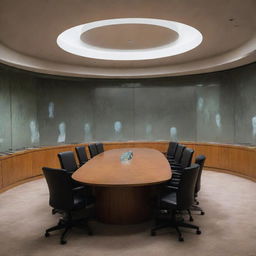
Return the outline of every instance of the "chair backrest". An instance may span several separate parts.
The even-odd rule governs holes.
[[[91,158],[92,158],[98,154],[98,153],[97,149],[96,144],[89,144],[89,146],[88,146]]]
[[[73,172],[77,170],[78,168],[75,158],[74,153],[73,151],[68,151],[64,152],[58,153],[58,157],[60,162],[61,168],[66,170],[70,172]]]
[[[200,166],[197,164],[193,164],[189,167],[185,168],[183,172],[182,173],[178,188],[176,195],[177,195],[177,209],[181,210],[185,210],[190,208],[194,202],[194,194],[196,182]]]
[[[176,163],[180,163],[183,152],[186,147],[184,145],[180,144],[179,145],[178,143],[177,148],[175,155],[175,159],[174,157]]]
[[[100,153],[104,152],[104,147],[102,143],[96,143],[97,152]]]
[[[200,165],[198,166],[200,166],[198,175],[195,188],[195,193],[196,195],[199,191],[201,187],[201,176],[204,165],[206,158],[204,155],[198,155],[195,160],[195,163],[198,164]]]
[[[72,188],[72,181],[69,174],[65,170],[61,169],[56,169],[45,167],[42,168],[42,169],[47,182],[50,196],[49,201],[50,206],[51,206],[56,209],[61,210],[67,211],[72,209],[74,205],[74,202]]]
[[[84,164],[88,161],[88,158],[85,150],[85,146],[77,146],[79,147],[75,147],[76,152],[79,162],[80,166]]]
[[[175,155],[175,154],[178,144],[177,142],[170,142],[169,145],[167,152],[167,156],[172,157],[176,156]]]
[[[193,149],[189,148],[185,148],[182,154],[182,155],[180,163],[183,169],[184,168],[189,167],[191,164],[194,151]]]

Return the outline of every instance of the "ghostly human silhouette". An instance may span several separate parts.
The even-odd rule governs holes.
[[[256,116],[255,116],[253,117],[252,118],[252,134],[255,140],[256,138]]]
[[[120,140],[122,137],[122,125],[121,121],[115,121],[114,124],[115,138]]]
[[[172,141],[178,141],[177,134],[177,128],[175,127],[171,127],[170,130],[170,137]]]
[[[48,117],[52,119],[53,117],[54,119],[54,103],[52,102],[50,102],[48,106]]]
[[[57,142],[60,143],[64,143],[66,138],[66,126],[65,122],[61,122],[58,127],[59,131],[59,133]]]
[[[40,136],[37,125],[35,120],[31,120],[29,126],[30,127],[31,141],[32,144],[39,143]]]
[[[221,116],[218,112],[215,116],[215,121],[218,128],[221,128]]]
[[[84,126],[84,141],[91,141],[92,139],[91,125],[89,123],[85,123]]]
[[[204,101],[205,100],[201,97],[198,98],[197,107],[199,111],[202,111],[203,109]]]

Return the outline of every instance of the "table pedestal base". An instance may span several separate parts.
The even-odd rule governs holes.
[[[151,216],[151,203],[150,199],[151,195],[151,190],[149,185],[144,187],[95,187],[96,201],[96,213],[98,220],[104,223],[115,224],[134,224],[149,220]]]

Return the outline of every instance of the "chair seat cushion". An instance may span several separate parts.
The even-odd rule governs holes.
[[[161,198],[161,205],[168,208],[176,208],[177,203],[176,194],[175,192],[172,192],[168,194]]]
[[[85,197],[84,197],[80,195],[74,195],[74,210],[81,209],[85,207],[86,206],[86,202]]]

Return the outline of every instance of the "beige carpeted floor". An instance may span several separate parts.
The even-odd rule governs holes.
[[[48,205],[48,190],[44,179],[27,183],[0,194],[0,255],[23,256],[76,256],[80,255],[93,256],[114,256],[118,255],[129,256],[173,256],[177,255],[188,256],[194,255],[207,256],[256,256],[256,183],[231,175],[208,171],[204,171],[202,179],[202,189],[199,196],[200,204],[207,214],[203,216],[194,214],[194,223],[200,225],[202,231],[202,235],[196,235],[194,231],[184,230],[183,234],[185,242],[181,243],[177,241],[175,230],[163,230],[153,237],[148,234],[152,223],[145,223],[138,225],[122,226],[106,225],[92,221],[91,226],[95,235],[90,237],[84,231],[74,228],[68,237],[68,243],[64,245],[59,245],[59,233],[54,233],[48,238],[44,238],[44,230],[57,223],[57,215],[51,215],[51,209]]]

